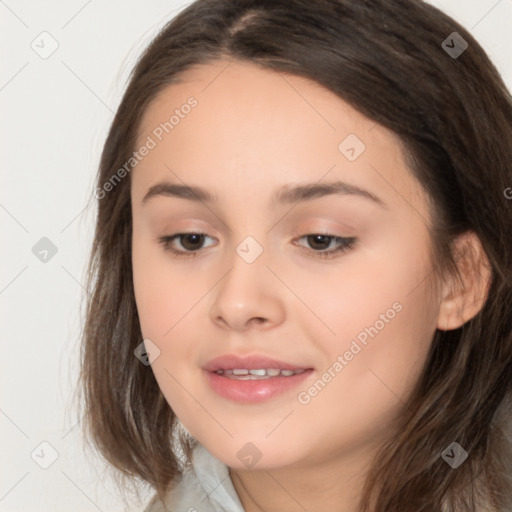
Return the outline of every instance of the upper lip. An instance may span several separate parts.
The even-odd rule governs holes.
[[[278,360],[262,355],[257,355],[241,356],[234,354],[227,354],[215,358],[206,363],[203,367],[204,370],[214,372],[219,370],[238,369],[270,369],[293,370],[307,369],[311,367],[296,365]]]

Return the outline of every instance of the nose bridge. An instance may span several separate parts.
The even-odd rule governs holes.
[[[248,235],[239,243],[235,250],[238,256],[248,265],[253,264],[256,260],[260,259],[260,265],[261,263],[260,257],[263,253],[264,249],[263,245],[252,235]]]
[[[242,330],[253,320],[260,324],[275,324],[280,322],[284,313],[282,298],[275,284],[271,283],[271,279],[275,279],[267,266],[269,264],[268,257],[270,253],[253,235],[246,235],[236,246],[230,260],[230,269],[220,281],[211,307],[210,316],[212,321],[222,323],[224,327],[227,325],[234,329]]]
[[[221,284],[221,288],[225,295],[229,295],[231,301],[238,302],[241,307],[243,303],[256,305],[258,301],[257,298],[262,296],[270,291],[267,274],[271,274],[267,268],[269,251],[253,235],[246,235],[234,248],[234,252],[229,259],[231,269]],[[262,239],[261,234],[258,238]]]

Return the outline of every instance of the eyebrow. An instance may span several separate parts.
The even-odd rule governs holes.
[[[297,185],[285,185],[278,190],[273,198],[273,202],[284,204],[289,203],[295,203],[336,194],[345,195],[352,195],[366,199],[378,204],[382,208],[387,209],[386,203],[376,195],[355,185],[340,181],[334,181],[336,182],[316,183]],[[213,203],[217,201],[216,196],[204,189],[198,186],[177,184],[166,181],[151,186],[141,202],[144,204],[150,199],[157,196],[173,197],[208,203]]]

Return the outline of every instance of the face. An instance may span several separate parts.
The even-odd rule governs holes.
[[[429,286],[433,275],[427,226],[430,218],[426,195],[405,164],[398,140],[387,130],[368,119],[331,92],[305,78],[264,70],[247,63],[219,61],[187,71],[182,82],[167,87],[150,105],[141,124],[137,147],[140,159],[131,173],[133,228],[132,260],[135,295],[143,336],[160,350],[151,367],[165,398],[185,427],[214,455],[232,468],[272,468],[305,466],[367,451],[381,443],[392,420],[397,416],[424,367],[440,306]]]

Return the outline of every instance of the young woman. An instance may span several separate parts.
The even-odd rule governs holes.
[[[95,191],[99,211],[89,270],[91,293],[83,341],[83,386],[89,435],[112,466],[151,485],[157,492],[146,511],[269,511],[330,510],[338,512],[512,511],[512,271],[512,99],[485,51],[464,28],[434,7],[419,0],[197,0],[164,27],[138,61],[105,143]]]

